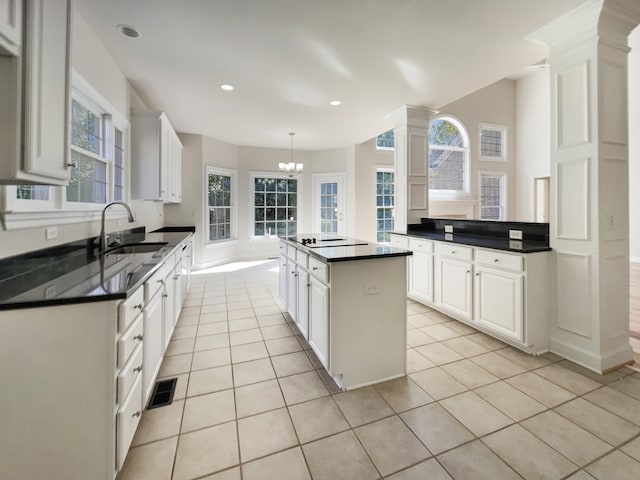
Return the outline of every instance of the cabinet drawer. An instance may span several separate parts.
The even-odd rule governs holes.
[[[476,254],[476,259],[478,263],[486,266],[510,270],[516,272],[522,272],[524,269],[524,258],[519,255],[508,254],[494,251],[477,249]]]
[[[144,288],[140,288],[119,305],[118,322],[118,332],[124,332],[127,328],[142,311],[144,304]]]
[[[390,235],[390,242],[393,247],[408,249],[409,247],[409,238],[405,236],[397,235],[392,235],[394,234]]]
[[[315,277],[325,283],[329,283],[329,265],[313,257],[309,257],[309,272]]]
[[[287,244],[289,245],[286,245],[286,254],[288,258],[293,259],[294,259],[295,261],[297,248],[295,246],[291,245]]]
[[[438,243],[436,247],[436,251],[440,256],[445,257],[456,259],[464,261],[471,261],[473,258],[473,247],[467,247],[456,244],[452,244]]]
[[[307,269],[308,267],[309,255],[301,250],[297,250],[296,255],[296,263],[302,267],[302,268]]]
[[[119,410],[116,416],[117,440],[117,463],[118,469],[121,469],[126,458],[128,450],[140,420],[143,408],[142,393],[142,378],[138,377],[131,390],[130,394]]]
[[[409,240],[409,249],[412,250],[422,252],[429,253],[433,252],[434,246],[433,241],[428,240],[420,238],[410,237]]]
[[[166,275],[165,268],[163,264],[145,283],[144,286],[144,296],[145,304],[148,304],[149,302],[162,287],[164,283],[164,279]]]
[[[133,353],[120,372],[117,378],[117,400],[119,404],[126,398],[137,380],[142,378],[143,356],[143,349],[141,344]]]
[[[117,367],[119,368],[123,366],[132,352],[138,344],[142,344],[143,336],[143,316],[139,315],[136,319],[121,336],[118,341],[118,356]]]
[[[287,248],[287,244],[283,241],[281,240],[279,243],[279,250],[281,255],[286,255]]]

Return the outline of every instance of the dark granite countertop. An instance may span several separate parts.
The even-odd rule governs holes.
[[[360,260],[413,255],[412,251],[398,248],[387,245],[377,244],[337,235],[324,233],[320,234],[299,234],[295,236],[284,237],[280,239],[296,246],[296,247],[325,262],[334,262]],[[301,239],[316,238],[316,243],[305,245],[301,244]]]
[[[58,305],[120,299],[125,298],[143,284],[146,279],[157,270],[164,260],[180,243],[193,234],[193,227],[171,227],[170,231],[145,232],[144,227],[110,234],[109,239],[119,238],[121,244],[138,243],[167,243],[156,252],[135,253],[131,254],[114,253],[98,256],[95,237],[7,258],[0,259],[0,310]]]
[[[530,240],[510,240],[507,238],[501,238],[488,236],[459,234],[449,234],[442,232],[420,231],[411,231],[406,234],[399,234],[404,235],[429,239],[444,242],[448,242],[485,248],[522,253],[533,253],[537,252],[550,251],[551,249],[546,242]]]

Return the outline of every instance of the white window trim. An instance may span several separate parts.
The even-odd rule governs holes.
[[[227,245],[231,242],[236,242],[238,237],[238,179],[237,181],[238,174],[237,170],[228,169],[210,165],[205,165],[204,180],[205,184],[203,202],[204,207],[203,222],[203,230],[205,233],[204,242],[206,247],[213,247],[219,245]],[[224,239],[211,241],[209,238],[209,223],[208,186],[208,178],[209,174],[231,176],[231,233],[229,239]]]
[[[249,181],[250,183],[248,205],[250,211],[248,215],[248,236],[250,240],[268,240],[272,238],[277,238],[277,232],[269,236],[265,235],[261,236],[254,235],[255,211],[255,178],[261,178],[293,179],[297,180],[297,204],[296,208],[297,216],[296,222],[298,232],[302,223],[302,214],[301,201],[303,197],[302,186],[303,188],[302,174],[298,174],[290,175],[279,172],[249,171]]]
[[[478,172],[478,218],[485,221],[482,217],[482,176],[500,176],[501,178],[501,218],[496,221],[505,221],[508,215],[507,208],[507,202],[508,194],[507,190],[508,186],[508,173],[505,171],[498,171],[484,170]]]
[[[465,148],[442,146],[437,146],[437,149],[443,150],[462,151],[465,153],[465,173],[463,179],[463,190],[447,190],[429,189],[429,199],[445,201],[466,200],[471,198],[470,184],[471,164],[471,156],[470,139],[467,128],[461,120],[454,115],[443,113],[432,118],[429,124],[429,130],[434,120],[446,119],[455,125],[461,133],[466,144]],[[427,143],[427,156],[431,149],[431,145]],[[429,132],[427,132],[427,142],[429,137]],[[427,159],[427,169],[428,167],[428,157]]]
[[[384,172],[393,173],[395,178],[395,171],[394,167],[386,165],[374,165],[373,179],[374,191],[373,199],[374,205],[374,230],[376,242],[381,243],[388,243],[386,242],[378,242],[377,239],[378,230],[377,225],[377,182],[377,172]],[[394,221],[394,230],[395,228],[395,182],[394,185],[394,207],[390,210],[392,210],[392,217]],[[389,232],[393,234],[393,231]]]
[[[483,122],[479,124],[478,135],[478,156],[479,160],[484,161],[498,162],[505,163],[508,161],[507,156],[507,147],[508,145],[507,140],[508,130],[507,126]],[[502,132],[502,147],[503,157],[498,157],[484,156],[481,154],[482,150],[482,130],[489,130],[498,131]]]
[[[79,223],[91,222],[100,220],[104,204],[90,204],[75,202],[68,202],[64,199],[66,187],[50,186],[50,200],[46,201],[38,200],[21,200],[16,198],[16,186],[8,185],[2,188],[2,223],[5,230],[15,230],[45,226]],[[99,105],[101,110],[107,111],[111,118],[112,126],[123,132],[125,162],[124,175],[124,196],[123,201],[130,202],[130,131],[128,119],[115,109],[112,104],[93,87],[76,71],[72,69],[72,90],[86,102],[89,101],[91,105]],[[127,213],[122,209],[110,209],[105,216],[109,219],[127,218]],[[112,172],[109,172],[110,184],[109,198],[113,195]]]

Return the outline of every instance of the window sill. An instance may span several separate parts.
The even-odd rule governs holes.
[[[101,220],[102,208],[98,210],[84,211],[54,210],[42,211],[8,211],[1,214],[3,227],[7,231],[55,225],[60,225],[91,222],[98,222]],[[118,210],[108,210],[106,216],[108,220],[123,218],[127,218],[127,212]]]
[[[236,244],[238,240],[236,239],[238,238],[231,238],[233,239],[222,240],[211,242],[206,243],[205,248],[207,249],[211,249],[222,248],[228,246],[232,246]]]

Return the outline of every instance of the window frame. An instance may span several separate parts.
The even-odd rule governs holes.
[[[13,230],[51,225],[55,221],[56,225],[91,222],[100,220],[105,203],[92,203],[70,202],[66,201],[66,186],[49,186],[49,200],[30,200],[17,198],[17,185],[7,185],[2,188],[2,214],[5,230]],[[117,129],[122,132],[123,140],[123,192],[122,201],[129,203],[131,199],[130,176],[131,169],[130,160],[130,125],[128,119],[124,116],[102,95],[76,71],[72,69],[72,98],[77,94],[98,107],[110,116],[112,130]],[[107,203],[113,198],[114,161],[110,160],[111,166],[107,173],[108,182]],[[123,209],[110,209],[106,215],[108,219],[126,218],[127,214]],[[69,135],[67,147],[71,153],[71,139]],[[71,115],[68,122],[71,130]],[[112,132],[112,142],[115,136]]]
[[[493,171],[486,170],[478,172],[478,217],[480,220],[497,221],[504,221],[507,217],[507,199],[508,177],[508,173],[505,171]],[[482,203],[482,180],[483,176],[500,177],[500,201],[501,205],[485,207],[486,208],[493,208],[497,207],[500,208],[500,219],[487,219],[483,218],[482,213],[483,206]]]
[[[278,239],[277,232],[273,233],[269,236],[265,233],[265,235],[255,235],[255,182],[256,178],[264,178],[285,179],[289,180],[294,179],[297,181],[296,192],[297,196],[296,215],[297,213],[296,224],[296,234],[300,232],[300,228],[302,224],[302,212],[301,201],[303,197],[303,189],[302,174],[297,174],[289,175],[281,172],[249,171],[249,181],[250,185],[248,194],[249,194],[248,206],[250,211],[248,215],[248,237],[252,240],[257,240],[274,238]]]
[[[204,179],[204,200],[203,198],[204,212],[203,218],[205,237],[205,246],[218,245],[236,241],[238,237],[238,182],[237,180],[238,174],[237,170],[229,169],[210,165],[206,165]],[[230,207],[231,211],[230,234],[230,238],[226,239],[210,240],[209,233],[209,219],[208,180],[210,174],[227,176],[231,177],[231,192],[230,199],[231,203]]]
[[[464,158],[464,162],[463,189],[459,190],[443,189],[433,189],[429,187],[429,198],[436,200],[452,200],[464,198],[468,198],[471,194],[470,187],[471,165],[471,152],[470,137],[467,129],[463,122],[458,118],[450,114],[443,113],[433,117],[430,121],[427,133],[427,166],[430,179],[431,175],[431,169],[429,166],[429,156],[433,146],[428,142],[432,125],[437,120],[445,120],[451,123],[460,131],[465,147],[436,146],[438,150],[458,151],[463,152]]]
[[[391,242],[384,242],[378,240],[378,234],[381,232],[386,232],[393,233],[395,228],[395,198],[396,194],[395,189],[395,171],[394,167],[390,166],[376,165],[374,172],[374,209],[375,235],[376,243],[386,244]],[[393,205],[387,209],[391,210],[394,226],[392,230],[378,230],[378,219],[377,214],[379,208],[386,208],[385,206],[379,207],[377,204],[377,199],[378,195],[377,190],[378,181],[377,177],[378,173],[392,173],[394,176],[394,192],[392,197],[393,199]]]
[[[508,160],[507,151],[508,141],[507,143],[508,127],[503,125],[481,122],[478,129],[478,158],[482,161],[486,161],[506,163]],[[498,157],[488,156],[482,155],[482,142],[483,130],[488,130],[501,132],[502,136],[501,140],[502,140],[501,144],[502,156]]]

